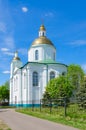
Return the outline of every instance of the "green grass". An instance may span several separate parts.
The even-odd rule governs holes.
[[[42,108],[40,113],[40,109],[39,108],[35,108],[34,107],[33,112],[31,108],[21,109],[23,108],[19,109],[15,110],[18,112],[19,112],[29,115],[44,119],[55,122],[71,126],[77,128],[79,128],[81,130],[86,130],[86,111],[84,110],[79,110],[77,105],[71,105],[71,106],[67,108],[67,115],[65,118],[64,113],[64,108],[62,107],[57,108],[59,109],[53,108],[52,107],[52,111],[50,115],[50,109],[48,108]]]
[[[8,108],[15,108],[15,106],[0,106],[0,108],[5,108],[3,109]]]

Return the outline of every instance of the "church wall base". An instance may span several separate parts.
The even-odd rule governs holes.
[[[40,107],[40,104],[10,104],[10,106],[19,107]]]

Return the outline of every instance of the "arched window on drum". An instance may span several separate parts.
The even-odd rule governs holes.
[[[38,50],[35,50],[35,60],[38,60],[39,58],[39,54]]]

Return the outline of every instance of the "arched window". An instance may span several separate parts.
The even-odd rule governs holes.
[[[38,73],[37,72],[33,72],[33,86],[38,86]]]
[[[35,60],[38,60],[39,54],[38,55],[38,50],[36,50],[35,53]]]
[[[50,80],[54,78],[55,78],[55,74],[52,70],[50,73]]]
[[[66,72],[62,72],[62,76],[65,76],[66,74]]]
[[[53,60],[55,60],[55,51],[53,54]]]
[[[43,35],[44,37],[44,33],[43,31]]]

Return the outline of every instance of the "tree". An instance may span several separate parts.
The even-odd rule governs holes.
[[[58,99],[56,98],[66,97],[68,98],[73,97],[71,98],[75,100],[76,96],[76,93],[82,84],[84,79],[84,72],[80,66],[78,65],[77,65],[72,64],[68,66],[68,71],[66,75],[62,76],[60,76],[57,78],[50,80],[47,86],[46,85],[46,90],[43,96],[45,98],[49,98],[50,96],[51,100],[53,98],[56,99],[54,98]]]
[[[81,66],[72,64],[68,66],[68,74],[67,72],[68,77],[71,81],[71,83],[74,87],[73,91],[72,100],[75,100],[76,98],[76,94],[78,90],[82,84],[84,80],[84,74],[85,76],[83,69],[82,70]]]
[[[50,98],[54,99],[67,97],[67,98],[71,97],[73,88],[73,86],[72,86],[70,81],[69,81],[67,76],[58,76],[60,77],[50,80],[47,86],[46,85],[46,90],[45,94],[48,93],[48,94],[50,97]]]
[[[76,89],[80,86],[81,86],[82,83],[84,79],[84,74],[85,76],[83,69],[82,70],[81,66],[72,64],[68,66],[68,78],[72,79],[71,80],[71,82],[75,89]]]
[[[82,85],[80,87],[77,93],[77,100],[78,100],[78,103],[80,108],[81,107],[83,108],[86,109],[86,79],[84,79],[84,81],[83,81]],[[85,77],[86,78],[86,77]]]
[[[0,98],[1,102],[4,102],[9,101],[9,82],[6,82],[5,84],[0,87]]]

